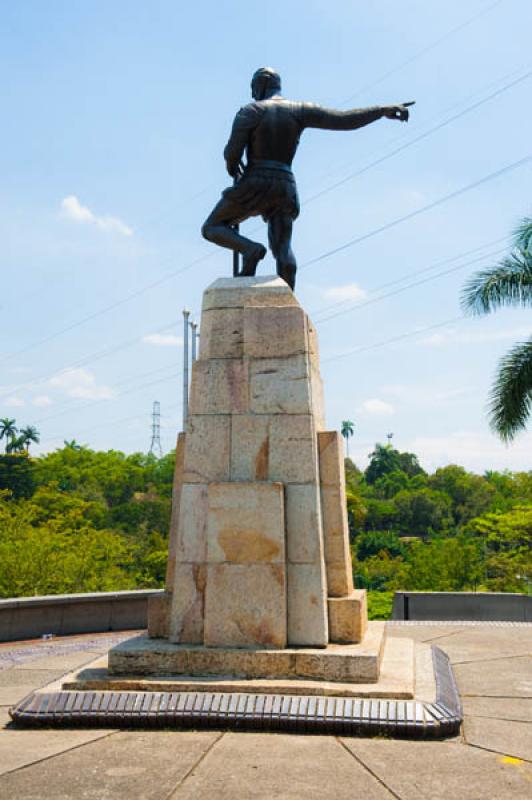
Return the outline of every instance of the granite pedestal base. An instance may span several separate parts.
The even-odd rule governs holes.
[[[125,675],[146,676],[176,676],[185,675],[190,677],[227,676],[250,679],[262,678],[273,679],[310,679],[329,682],[364,683],[377,682],[384,647],[385,635],[384,623],[371,623],[362,644],[353,645],[329,645],[325,648],[286,648],[280,649],[211,647],[174,644],[163,639],[152,639],[143,636],[130,639],[113,648],[109,654],[109,676],[116,677]]]

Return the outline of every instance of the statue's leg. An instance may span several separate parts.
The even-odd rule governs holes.
[[[293,291],[295,288],[295,282],[297,267],[297,263],[291,245],[293,222],[292,217],[283,212],[277,212],[269,221],[269,227],[268,232],[270,248],[276,260],[278,275],[283,278]]]
[[[266,248],[261,244],[253,241],[243,236],[232,227],[243,219],[242,209],[234,202],[228,198],[222,197],[202,226],[202,235],[208,240],[218,245],[243,254],[243,267],[240,275],[254,276],[258,262],[266,255]]]

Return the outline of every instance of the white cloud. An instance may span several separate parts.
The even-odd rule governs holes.
[[[424,383],[407,385],[397,384],[381,386],[380,391],[393,397],[410,405],[414,404],[422,406],[448,402],[454,398],[461,397],[472,392],[471,387],[441,388],[433,387]]]
[[[40,395],[33,398],[31,402],[34,406],[41,407],[45,407],[51,405],[53,401],[48,395]]]
[[[337,301],[357,301],[365,299],[367,296],[367,292],[355,283],[351,283],[342,286],[330,287],[323,293],[325,298]]]
[[[49,384],[51,387],[58,388],[64,391],[67,396],[76,398],[93,399],[109,399],[113,397],[114,393],[112,389],[104,385],[98,385],[94,374],[88,370],[81,368],[76,369],[69,369],[62,372],[50,379]]]
[[[174,335],[163,335],[155,333],[156,334],[150,334],[143,336],[141,341],[145,343],[157,346],[180,346],[184,343],[182,338]]]
[[[67,218],[79,223],[86,223],[95,225],[101,229],[118,233],[128,237],[133,235],[133,230],[118,218],[110,216],[96,216],[87,206],[82,206],[76,196],[71,195],[64,198],[61,202],[61,207],[63,215]]]
[[[25,401],[22,399],[18,397],[14,396],[12,396],[3,401],[3,404],[9,407],[21,407],[25,405]]]
[[[522,327],[512,329],[496,331],[479,331],[459,332],[453,329],[432,335],[418,340],[418,343],[426,346],[439,347],[450,344],[468,344],[492,342],[498,341],[527,339],[530,335],[530,329]]]
[[[395,414],[395,409],[393,405],[377,398],[365,400],[362,404],[362,409],[371,415],[380,416],[389,416]]]
[[[525,432],[517,437],[511,445],[505,446],[493,433],[485,432],[457,431],[444,436],[416,437],[406,443],[403,449],[418,454],[422,465],[427,469],[432,470],[450,463],[462,465],[467,469],[481,473],[489,469],[530,470],[532,446],[532,432]]]

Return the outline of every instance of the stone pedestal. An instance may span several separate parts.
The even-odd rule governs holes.
[[[311,322],[284,281],[276,277],[217,280],[204,292],[199,359],[193,364],[187,430],[178,438],[166,593],[149,605],[149,634],[183,646],[214,648],[326,648],[330,643],[353,644],[363,640],[367,622],[365,591],[354,592],[349,547],[343,464],[343,443],[339,433],[325,431],[317,338]]]

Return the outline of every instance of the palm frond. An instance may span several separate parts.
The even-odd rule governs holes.
[[[489,313],[499,307],[504,306],[532,306],[532,256],[528,257],[517,250],[509,256],[505,258],[496,266],[475,273],[466,284],[462,293],[461,304],[465,312],[476,314]]]
[[[516,344],[500,361],[495,381],[490,394],[489,414],[491,427],[500,437],[503,441],[508,443],[512,441],[518,432],[523,430],[532,411],[532,336],[528,341]]]
[[[522,251],[523,253],[532,255],[532,218],[526,216],[517,227],[514,232],[514,245],[516,249]]]

